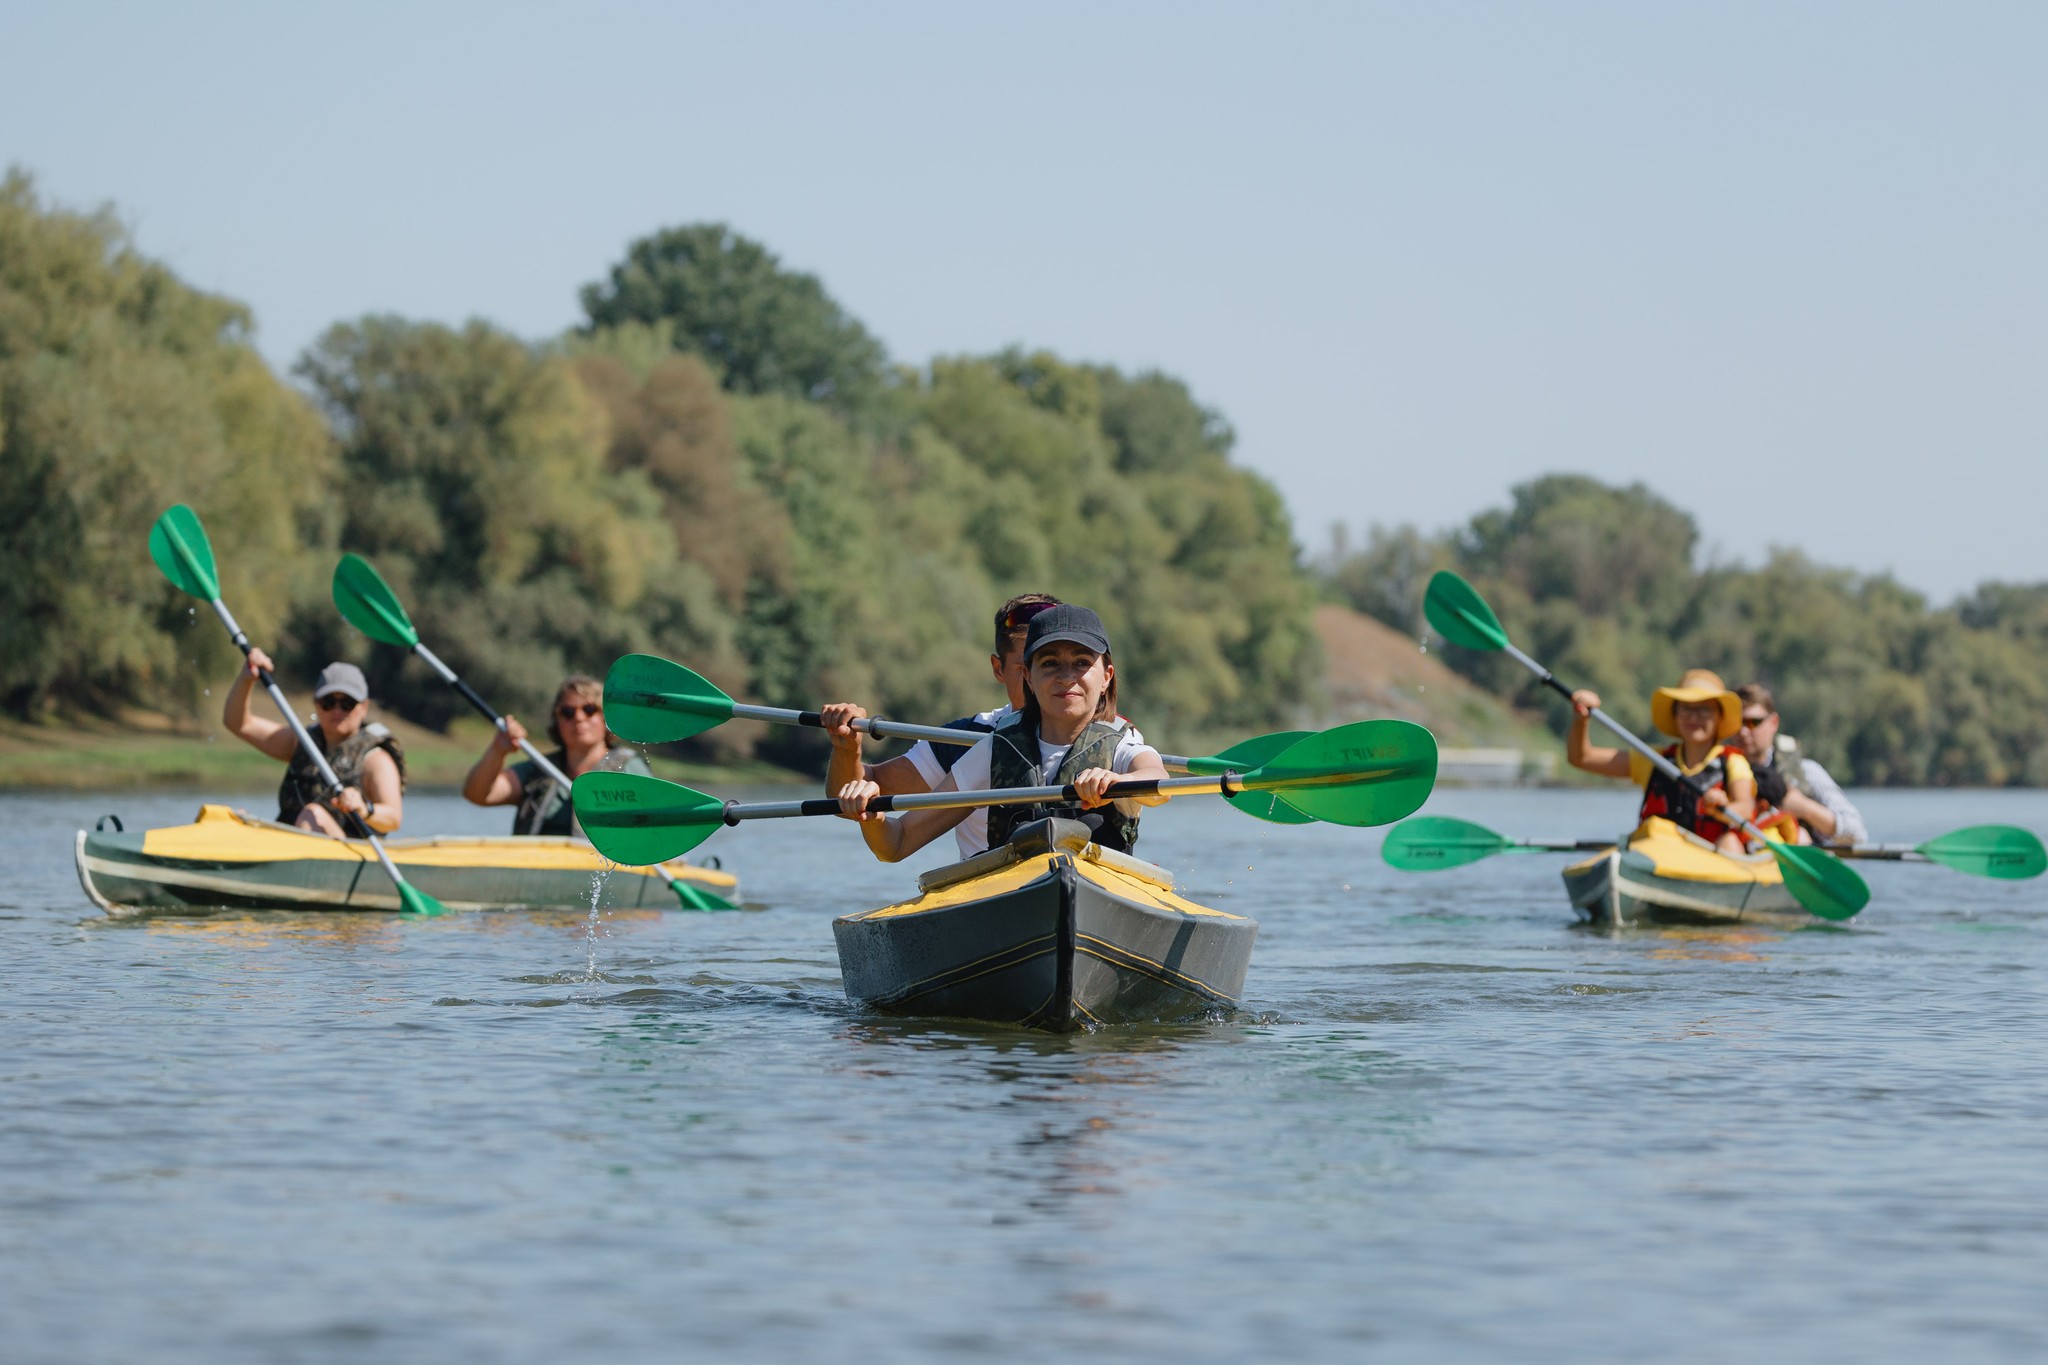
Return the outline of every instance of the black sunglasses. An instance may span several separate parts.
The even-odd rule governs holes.
[[[1000,619],[1000,627],[1005,630],[1012,630],[1027,624],[1039,614],[1058,604],[1051,602],[1025,604],[1011,608],[1003,613]]]
[[[1743,727],[1752,729],[1759,728],[1771,718],[1771,713],[1759,716],[1743,715],[1742,720]]]
[[[586,703],[580,706],[570,705],[558,706],[557,711],[558,717],[564,720],[573,720],[580,716],[587,718],[596,716],[602,713],[602,707],[597,704]]]
[[[336,710],[345,712],[352,709],[359,704],[357,700],[344,694],[335,693],[317,699],[316,703],[320,710]]]

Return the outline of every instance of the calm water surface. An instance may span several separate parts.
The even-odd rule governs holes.
[[[903,896],[912,871],[874,864],[840,822],[753,823],[716,840],[757,912],[612,916],[452,915],[437,921],[255,913],[107,922],[84,901],[69,863],[73,830],[111,809],[135,826],[188,821],[197,796],[0,797],[0,1354],[10,1363],[833,1359],[2040,1359],[2048,1343],[2048,893],[1930,868],[1864,865],[1877,897],[1852,928],[1594,934],[1572,927],[1552,856],[1513,856],[1426,878],[1386,870],[1374,831],[1264,825],[1199,799],[1147,816],[1145,847],[1197,897],[1263,921],[1244,1014],[1224,1021],[1058,1039],[865,1015],[840,996],[829,918]],[[1626,794],[1439,792],[1428,807],[1523,836],[1596,837],[1628,822]],[[1865,807],[1880,838],[1913,841],[1988,819],[2048,828],[2048,794],[1879,793]],[[408,833],[498,830],[504,816],[419,796]]]

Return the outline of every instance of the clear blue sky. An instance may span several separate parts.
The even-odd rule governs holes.
[[[2048,577],[2048,4],[765,5],[110,5],[80,1],[0,8],[0,152],[63,204],[115,203],[148,253],[255,308],[262,348],[282,370],[329,323],[379,310],[454,322],[476,314],[537,338],[578,320],[576,296],[634,237],[663,224],[722,219],[812,272],[904,362],[1016,343],[1181,376],[1237,426],[1239,458],[1279,484],[1311,549],[1334,521],[1451,525],[1547,470],[1645,481],[1698,516],[1710,553],[1752,561],[1777,543],[1948,597],[1985,577]]]

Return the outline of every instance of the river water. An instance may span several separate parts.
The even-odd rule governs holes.
[[[840,996],[829,918],[905,895],[914,871],[875,864],[840,821],[767,821],[724,832],[713,846],[742,878],[750,913],[614,916],[454,915],[431,921],[270,913],[106,921],[82,897],[69,863],[72,831],[113,810],[132,827],[188,821],[197,795],[0,796],[0,1354],[8,1363],[845,1360],[2029,1360],[2048,1352],[2048,891],[1923,867],[1863,864],[1876,898],[1852,927],[1595,934],[1573,926],[1552,856],[1511,856],[1423,878],[1386,869],[1374,831],[1264,825],[1200,798],[1148,815],[1144,848],[1197,898],[1262,920],[1244,1013],[1230,1020],[1056,1038],[865,1015]],[[1428,807],[1520,836],[1584,838],[1618,831],[1633,804],[1623,792],[1438,792]],[[1914,841],[1981,820],[2048,828],[2048,794],[1872,793],[1865,810],[1879,838]],[[409,833],[496,832],[504,817],[425,794],[409,800]]]

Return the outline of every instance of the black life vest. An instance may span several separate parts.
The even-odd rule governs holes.
[[[1717,841],[1731,829],[1726,823],[1701,813],[1698,800],[1707,790],[1726,790],[1727,756],[1738,752],[1731,746],[1723,744],[1715,747],[1703,765],[1688,777],[1675,778],[1668,776],[1660,769],[1654,769],[1645,785],[1638,821],[1657,815],[1711,842]],[[1676,765],[1679,761],[1680,745],[1673,744],[1660,751]]]
[[[364,765],[371,750],[386,749],[398,767],[401,793],[405,788],[406,772],[402,748],[396,737],[380,723],[367,722],[330,752],[324,731],[316,725],[307,728],[313,744],[322,754],[343,786],[361,787]],[[302,747],[295,750],[279,789],[279,823],[294,823],[303,808],[329,795],[317,768]]]
[[[1020,713],[997,725],[992,738],[990,784],[992,790],[1069,784],[1085,770],[1111,767],[1125,727],[1119,723],[1093,722],[1075,739],[1051,784],[1043,780],[1038,734]],[[1139,818],[1122,814],[1114,802],[1089,810],[1075,802],[1055,801],[988,807],[987,815],[989,848],[1001,848],[1020,825],[1050,817],[1080,821],[1091,829],[1091,841],[1120,852],[1131,852],[1136,842]]]
[[[539,765],[529,760],[514,766],[512,773],[523,785],[512,831],[515,836],[532,835],[582,837],[582,829],[576,821],[568,792],[560,787]],[[627,772],[652,777],[652,771],[637,749],[622,745],[607,751],[597,770],[607,772]],[[557,748],[548,755],[550,762],[566,773],[568,764],[566,750]]]

